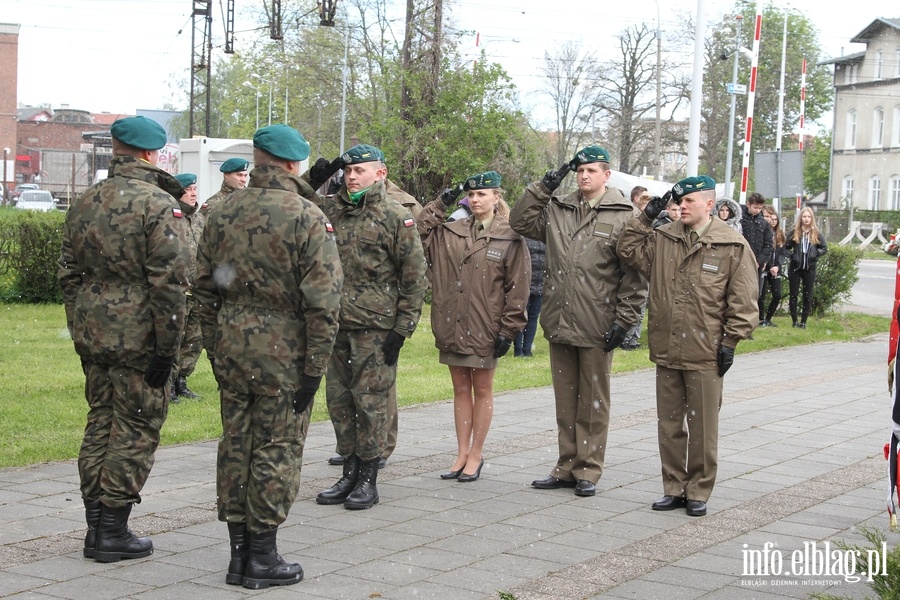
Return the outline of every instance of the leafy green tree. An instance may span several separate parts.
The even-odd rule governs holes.
[[[803,161],[804,184],[807,195],[812,198],[828,190],[830,175],[831,141],[831,131],[824,131],[813,137],[808,137],[805,142]]]

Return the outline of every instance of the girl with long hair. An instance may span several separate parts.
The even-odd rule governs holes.
[[[765,205],[762,210],[763,216],[773,231],[773,248],[771,256],[767,262],[769,266],[763,277],[762,288],[758,301],[760,314],[760,327],[777,327],[771,320],[775,313],[783,296],[782,284],[783,266],[789,255],[785,248],[786,242],[786,236],[780,225],[780,217],[772,205]],[[767,308],[765,302],[767,290],[771,292],[771,299]]]
[[[793,327],[806,328],[806,323],[812,306],[813,292],[816,276],[816,266],[818,258],[827,253],[827,245],[817,226],[814,213],[808,206],[801,209],[794,229],[787,237],[785,248],[791,252],[790,266],[788,275],[790,292],[789,303]],[[803,287],[802,307],[798,323],[798,301],[801,283]]]

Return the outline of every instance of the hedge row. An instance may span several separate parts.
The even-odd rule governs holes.
[[[60,256],[62,230],[65,214],[59,211],[39,212],[6,208],[0,210],[0,300],[7,302],[38,303],[61,303],[62,294],[57,281],[57,262]]]

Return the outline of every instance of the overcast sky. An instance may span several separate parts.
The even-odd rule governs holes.
[[[102,112],[133,114],[136,109],[155,109],[184,96],[173,86],[178,79],[187,80],[191,56],[191,0],[0,0],[0,22],[20,24],[18,102],[31,105],[46,104]],[[685,27],[697,14],[698,0],[631,0],[616,2],[549,2],[545,0],[445,0],[449,22],[465,30],[480,32],[481,45],[490,59],[503,64],[523,94],[523,103],[530,109],[538,101],[544,51],[568,41],[578,41],[605,60],[616,42],[614,37],[629,25],[644,23],[655,29],[658,16],[664,39]],[[821,45],[831,57],[861,50],[863,46],[851,45],[848,40],[878,17],[900,17],[882,12],[890,5],[882,0],[856,0],[837,9],[824,7],[820,0],[797,0],[775,3],[805,13],[819,29]],[[710,25],[729,12],[732,2],[705,0],[707,20]],[[214,44],[223,44],[222,0],[212,0]],[[781,44],[781,31],[767,31],[763,23],[763,42]],[[269,0],[236,0],[237,15],[247,8]],[[245,25],[237,24],[236,43],[250,38]],[[476,55],[474,34],[468,49]],[[403,0],[392,0],[402,9]]]

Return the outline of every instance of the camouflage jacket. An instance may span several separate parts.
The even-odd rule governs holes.
[[[345,186],[333,197],[318,197],[319,205],[334,225],[336,238],[345,275],[340,321],[341,327],[349,330],[375,328],[385,330],[393,330],[407,338],[413,334],[418,322],[427,285],[424,252],[414,219],[409,211],[386,195],[384,182],[378,181],[355,206],[351,203]]]
[[[208,213],[211,208],[221,202],[225,198],[236,191],[238,190],[223,181],[222,185],[219,191],[201,204],[199,208],[199,212],[204,215]]]
[[[108,178],[85,191],[69,207],[65,220],[58,276],[63,292],[67,319],[78,354],[83,358],[101,364],[123,364],[143,369],[153,354],[172,356],[178,351],[185,320],[185,297],[191,260],[183,213],[170,191],[180,193],[182,187],[172,176],[146,162],[128,156],[115,156],[110,163]]]
[[[235,391],[264,395],[277,395],[298,389],[302,373],[317,376],[325,373],[337,332],[343,274],[331,225],[315,204],[300,196],[315,196],[313,190],[298,178],[278,167],[267,166],[252,169],[248,187],[235,192],[208,213],[198,253],[198,275],[194,295],[199,302],[205,349],[215,362],[215,373],[219,382]]]
[[[193,206],[179,200],[178,203],[182,211],[186,226],[186,238],[189,246],[191,259],[189,274],[189,281],[193,287],[196,280],[196,260],[198,247],[206,221],[206,215],[200,212],[200,207],[198,203]]]

